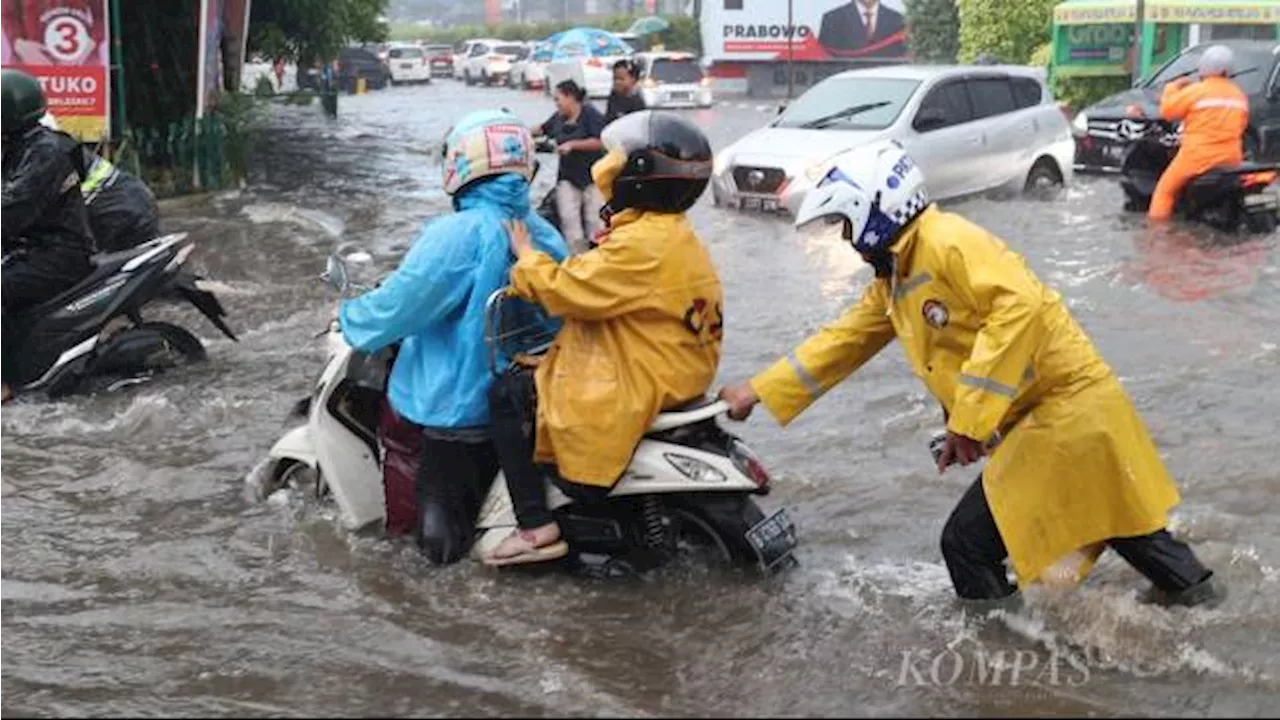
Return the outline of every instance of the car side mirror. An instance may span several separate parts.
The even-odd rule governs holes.
[[[925,132],[945,126],[947,123],[947,116],[943,109],[935,107],[929,107],[920,110],[917,115],[913,123],[913,128],[920,132]]]

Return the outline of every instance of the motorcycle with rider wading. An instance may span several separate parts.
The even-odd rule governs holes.
[[[1184,219],[1203,223],[1217,230],[1232,233],[1242,228],[1253,233],[1273,233],[1280,222],[1280,195],[1273,188],[1280,165],[1247,162],[1236,166],[1217,167],[1193,179],[1181,193],[1176,210]],[[1130,144],[1122,162],[1120,183],[1126,195],[1125,211],[1146,212],[1158,181],[1177,153],[1180,143],[1179,129],[1168,121],[1146,118],[1128,118],[1120,122],[1117,133]]]
[[[196,285],[195,278],[182,268],[195,243],[184,232],[160,237],[120,252],[94,255],[90,275],[52,299],[16,314],[14,321],[22,327],[20,347],[4,349],[18,354],[12,386],[17,394],[43,391],[52,398],[95,389],[95,383],[115,384],[139,379],[177,366],[205,360],[206,350],[199,339],[183,328],[170,323],[144,320],[142,314],[145,307],[163,299],[179,298],[191,304],[224,335],[234,341],[238,339],[222,319],[226,314],[214,293]]]
[[[766,517],[754,499],[770,492],[770,476],[753,452],[740,439],[724,431],[714,419],[728,410],[725,402],[703,399],[659,415],[637,449],[628,468],[606,500],[593,503],[574,502],[548,482],[548,501],[571,551],[558,565],[595,577],[627,576],[662,565],[678,554],[696,549],[728,564],[772,570],[792,562],[797,530],[783,508]],[[350,531],[381,527],[386,514],[378,420],[394,349],[362,354],[346,344],[335,321],[328,330],[329,358],[310,398],[299,403],[294,412],[306,422],[286,433],[271,450],[264,471],[264,497],[282,487],[304,488],[335,503],[342,523]],[[491,372],[498,376],[520,358],[527,362],[548,350],[552,340],[545,313],[500,289],[486,304],[486,337]],[[500,472],[490,485],[476,523],[477,537],[470,553],[478,560],[517,527],[504,476]],[[342,295],[367,289],[349,281],[347,261],[369,259],[367,252],[331,256],[322,278]]]

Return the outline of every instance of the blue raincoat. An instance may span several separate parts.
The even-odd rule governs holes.
[[[508,284],[509,271],[514,263],[503,221],[521,218],[526,223],[535,247],[560,261],[569,254],[563,237],[547,222],[530,210],[529,183],[515,174],[505,174],[462,191],[454,200],[458,212],[427,221],[399,268],[376,289],[339,305],[339,322],[346,342],[359,351],[372,352],[402,340],[389,382],[388,394],[392,408],[402,417],[427,428],[483,428],[489,424],[488,392],[492,381],[484,335],[484,304],[494,291]]]

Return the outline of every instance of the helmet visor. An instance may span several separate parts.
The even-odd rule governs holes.
[[[815,216],[796,226],[796,232],[802,243],[807,247],[816,247],[839,243],[847,243],[846,228],[848,221],[844,215],[838,213]]]
[[[625,115],[607,126],[602,133],[601,142],[607,152],[618,152],[628,157],[642,151],[651,165],[646,171],[648,175],[697,179],[710,179],[712,167],[712,153],[706,138],[695,127],[659,112],[644,110]]]

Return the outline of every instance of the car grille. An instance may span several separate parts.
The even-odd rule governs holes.
[[[1088,133],[1093,136],[1114,140],[1119,139],[1117,131],[1119,126],[1119,120],[1095,119],[1090,119],[1087,124]]]
[[[738,190],[744,192],[765,194],[770,193],[775,193],[785,180],[785,172],[777,168],[746,166],[736,166],[733,170],[733,177]]]

